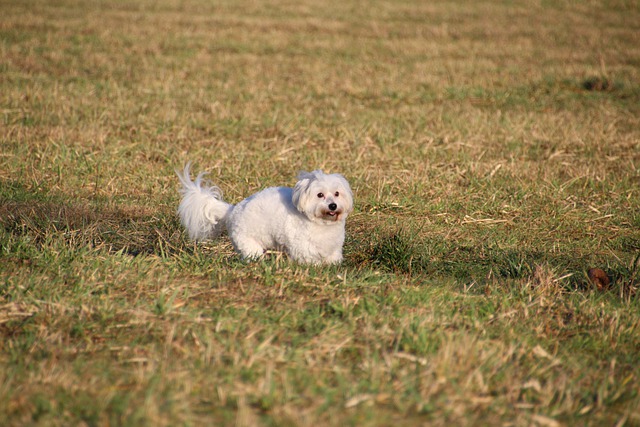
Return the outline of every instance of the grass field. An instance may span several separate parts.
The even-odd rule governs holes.
[[[0,0],[0,419],[9,426],[206,425],[268,426],[371,425],[635,426],[640,424],[640,23],[640,5],[635,1],[362,1],[136,0],[130,1]],[[242,263],[226,238],[196,246],[187,240],[176,217],[178,181],[173,171],[191,159],[196,170],[207,170],[232,203],[269,185],[293,185],[298,171],[320,168],[346,175],[354,190],[356,207],[348,222],[344,264],[332,267],[307,267],[273,254],[258,262]],[[591,267],[606,271],[611,284],[598,287],[586,274]]]

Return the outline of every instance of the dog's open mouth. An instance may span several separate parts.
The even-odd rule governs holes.
[[[339,218],[342,212],[338,210],[334,211],[327,210],[322,213],[323,217],[323,219],[333,221],[337,221]]]

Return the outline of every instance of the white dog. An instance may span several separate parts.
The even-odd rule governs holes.
[[[326,174],[319,170],[311,172],[300,172],[295,188],[281,187],[271,187],[254,194],[234,206],[223,201],[220,188],[203,184],[204,173],[200,173],[194,182],[190,180],[189,163],[183,173],[177,172],[183,186],[181,190],[182,199],[177,212],[191,240],[205,240],[219,236],[226,226],[235,250],[245,259],[254,259],[262,256],[265,251],[272,249],[286,252],[291,258],[301,263],[320,264],[325,263],[330,264],[342,262],[342,249],[345,237],[345,220],[353,208],[353,197],[349,184],[343,176],[338,174]]]

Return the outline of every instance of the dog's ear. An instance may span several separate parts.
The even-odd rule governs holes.
[[[308,203],[309,195],[309,187],[311,182],[313,178],[313,174],[303,171],[298,174],[298,181],[294,187],[292,197],[292,201],[294,205],[300,212],[305,213],[305,207]]]

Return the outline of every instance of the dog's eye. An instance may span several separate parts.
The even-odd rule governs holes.
[[[323,198],[324,196],[324,194],[322,193],[318,193],[317,196],[319,198]]]
[[[337,190],[334,195],[335,197],[339,197],[340,194]]]

